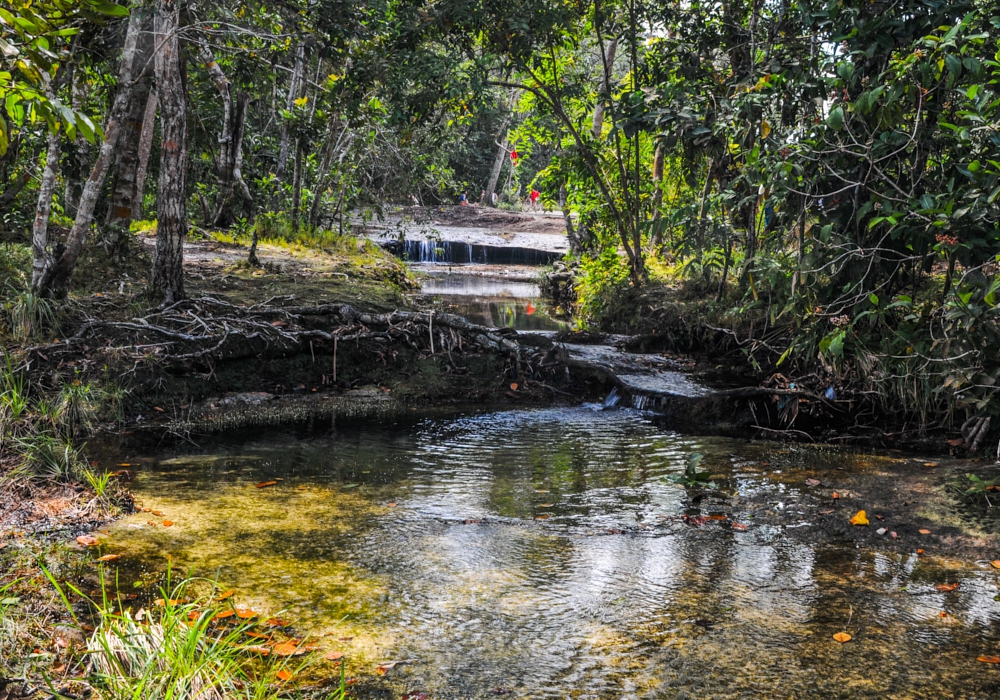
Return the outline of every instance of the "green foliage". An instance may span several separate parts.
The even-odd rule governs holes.
[[[67,436],[72,439],[84,435],[90,431],[97,417],[100,398],[97,391],[88,383],[83,383],[79,378],[61,386],[58,403],[58,417],[59,425]]]
[[[715,484],[711,480],[711,472],[699,472],[697,469],[703,458],[702,453],[695,453],[688,457],[687,465],[683,474],[675,475],[670,475],[666,478],[671,482],[688,487],[695,487],[714,488]]]
[[[53,302],[26,289],[17,293],[7,300],[6,306],[11,332],[14,338],[19,341],[24,341],[40,338],[44,330],[56,330],[57,322],[55,308]]]
[[[5,293],[11,290],[18,290],[25,287],[31,268],[31,250],[29,246],[13,243],[0,243],[0,290],[4,290]]]

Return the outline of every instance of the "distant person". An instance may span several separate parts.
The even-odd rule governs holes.
[[[496,192],[493,192],[491,196],[491,202],[493,207],[496,207],[498,203],[498,196]]]
[[[486,193],[485,189],[483,189],[478,200],[478,203],[481,204],[485,203],[486,197]]]
[[[467,206],[468,204],[468,200],[467,193],[463,192],[460,196],[459,198],[459,202],[460,206]]]
[[[536,205],[537,201],[541,193],[536,189],[532,188],[529,195],[531,208],[534,212]]]

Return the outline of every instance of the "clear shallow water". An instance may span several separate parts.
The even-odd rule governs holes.
[[[786,537],[782,528],[757,524],[730,494],[763,494],[791,508],[797,494],[788,476],[879,467],[879,459],[834,450],[677,435],[656,426],[640,413],[581,408],[433,416],[393,425],[349,425],[322,435],[285,430],[220,441],[202,453],[129,455],[140,464],[132,488],[145,503],[176,523],[170,528],[148,526],[146,513],[116,524],[105,550],[124,553],[124,580],[138,574],[137,562],[159,569],[167,557],[202,574],[215,573],[262,613],[282,615],[347,652],[353,671],[364,675],[386,660],[416,660],[391,670],[386,679],[397,692],[422,691],[434,698],[488,698],[508,689],[512,697],[551,698],[997,698],[999,673],[974,659],[979,654],[1000,654],[1000,615],[995,574],[970,564],[875,553],[836,543],[816,546]],[[682,471],[688,454],[700,450],[724,493],[704,498],[693,511],[690,494],[663,478]],[[679,518],[694,512],[725,515],[749,528],[741,532],[718,520],[693,528]],[[830,637],[846,626],[855,639],[843,647]],[[955,593],[937,593],[934,583],[962,581]],[[278,486],[256,490],[254,483],[279,478]]]
[[[516,330],[539,331],[555,331],[568,328],[570,324],[549,315],[548,304],[541,298],[537,284],[517,279],[505,279],[499,276],[487,276],[451,272],[430,274],[421,281],[421,294],[440,298],[445,310],[465,317],[471,322],[492,327],[508,327]]]

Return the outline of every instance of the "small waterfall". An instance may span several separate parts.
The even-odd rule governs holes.
[[[609,409],[618,406],[621,399],[621,396],[618,391],[617,387],[614,387],[604,400],[602,405],[604,409]]]
[[[631,399],[632,407],[640,411],[653,410],[660,402],[659,398],[657,397],[642,393],[633,393]]]
[[[402,242],[394,241],[384,245],[396,255],[415,262],[443,264],[478,264],[523,265],[535,266],[548,264],[561,257],[559,253],[530,248],[471,244],[460,241],[431,241],[407,240]]]

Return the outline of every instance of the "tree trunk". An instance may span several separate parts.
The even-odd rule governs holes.
[[[135,197],[135,215],[141,218],[143,214],[143,205],[145,190],[145,179],[154,136],[155,119],[158,105],[158,95],[155,89],[149,92],[145,109],[140,139],[139,155],[135,181],[136,188]]]
[[[663,189],[664,149],[662,143],[657,143],[654,155],[654,159],[652,169],[652,179],[654,186],[654,193],[652,205],[652,214],[651,218],[653,222],[658,222],[662,216],[661,210],[663,198]],[[651,240],[651,247],[657,250],[663,243],[663,233],[662,226],[658,225],[654,225]]]
[[[490,206],[493,206],[493,197],[503,166],[509,155],[509,142],[506,134],[498,147],[499,148],[485,193],[485,203]]]
[[[66,152],[63,164],[63,171],[65,184],[63,206],[65,216],[75,218],[83,188],[83,173],[90,156],[90,145],[79,131],[75,141],[67,144]],[[70,62],[66,68],[70,73],[69,77],[70,87],[70,104],[75,109],[80,109],[84,100],[83,87],[86,77],[82,76],[79,82],[75,79],[80,72],[75,71],[73,66]]]
[[[310,208],[309,219],[309,225],[314,228],[318,228],[320,224],[320,216],[322,205],[323,195],[330,185],[330,173],[335,159],[342,164],[343,160],[354,137],[345,127],[340,129],[335,140],[332,127],[328,140],[328,145],[318,172],[314,189],[314,197]]]
[[[602,58],[602,74],[598,91],[598,99],[594,111],[592,125],[592,133],[595,138],[600,138],[603,131],[605,104],[609,97],[611,77],[618,44],[618,37],[613,37],[606,47],[605,54]]]
[[[294,102],[298,97],[299,87],[305,66],[305,45],[300,42],[297,48],[296,59],[286,100],[286,110],[291,112],[295,106]],[[287,120],[283,120],[281,131],[279,154],[275,173],[278,178],[283,178],[289,153],[290,139]]]
[[[202,44],[198,53],[219,93],[223,103],[223,120],[222,127],[218,140],[220,145],[216,167],[218,180],[218,197],[211,223],[219,227],[229,227],[238,217],[233,213],[232,202],[237,189],[243,203],[242,212],[244,217],[249,218],[252,202],[249,190],[242,178],[241,170],[242,162],[242,140],[244,131],[246,108],[249,98],[246,94],[238,96],[234,109],[231,85],[207,46]]]
[[[559,189],[559,206],[564,218],[566,232],[571,253],[575,255],[579,255],[583,252],[581,242],[577,236],[572,221],[571,214],[568,208],[566,184],[562,183]]]
[[[30,167],[26,167],[18,175],[4,190],[0,198],[0,211],[5,210],[17,197],[31,179],[31,171]],[[33,164],[39,155],[39,150],[35,149],[27,160],[27,164]]]
[[[130,17],[122,55],[118,90],[104,129],[104,139],[101,145],[97,160],[84,186],[79,202],[73,226],[68,236],[65,248],[48,262],[38,280],[35,291],[45,297],[64,298],[67,294],[76,263],[84,247],[91,224],[96,203],[104,184],[108,169],[120,134],[122,121],[125,115],[132,87],[136,49],[141,22],[138,12]]]
[[[178,35],[179,19],[178,0],[157,0],[157,14],[155,22],[155,38],[158,49],[155,61],[156,79],[161,107],[161,155],[157,202],[157,235],[149,292],[156,299],[168,304],[183,298],[183,240],[187,230],[186,211],[186,180],[187,160],[186,137],[186,102],[182,74],[180,48]]]
[[[123,122],[116,152],[117,158],[112,181],[112,193],[106,223],[114,231],[120,233],[128,228],[136,213],[136,186],[145,113],[152,86],[145,73],[153,47],[148,14],[136,8],[135,13],[140,15],[143,27],[136,50],[135,61],[136,72],[143,71],[137,77],[129,98],[127,114]]]
[[[48,147],[44,169],[40,183],[38,200],[32,234],[32,251],[33,255],[32,276],[32,288],[36,289],[48,263],[47,254],[47,230],[51,209],[52,200],[57,178],[61,152],[62,132],[49,132],[48,141]]]
[[[302,149],[301,139],[296,138],[295,143],[293,175],[292,192],[292,230],[297,233],[299,229],[299,225],[301,198],[302,164]]]

